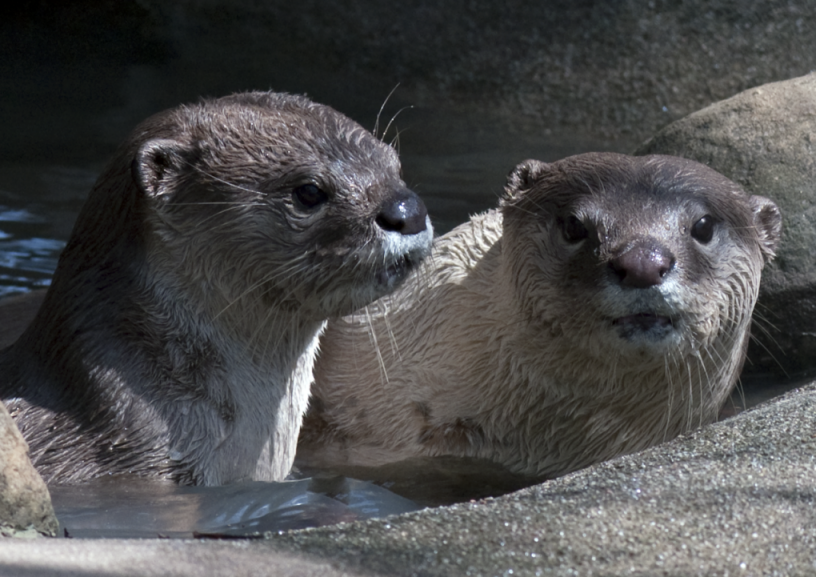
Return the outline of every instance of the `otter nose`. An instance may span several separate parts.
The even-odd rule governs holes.
[[[635,288],[646,288],[661,284],[667,273],[674,267],[675,261],[673,254],[666,248],[653,243],[638,243],[621,254],[611,259],[609,265],[624,286]]]
[[[406,188],[399,188],[382,205],[375,221],[383,230],[397,232],[403,235],[417,234],[426,230],[427,210],[422,200],[412,191]]]

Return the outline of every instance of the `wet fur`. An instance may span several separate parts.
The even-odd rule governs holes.
[[[614,154],[585,154],[548,164],[531,160],[512,171],[500,209],[478,215],[435,242],[434,255],[403,288],[352,315],[328,324],[316,369],[312,405],[304,423],[297,458],[310,466],[378,465],[418,456],[449,455],[487,458],[522,474],[553,477],[620,454],[642,449],[714,420],[735,383],[742,365],[763,264],[772,258],[782,227],[777,207],[765,198],[747,195],[739,186],[701,165],[675,157],[637,158]],[[644,237],[654,237],[672,247],[678,264],[661,288],[631,290],[613,281],[607,263],[613,250]],[[612,329],[611,320],[648,306],[664,310],[677,329],[667,340],[623,339]],[[565,243],[557,221],[572,213],[593,225],[590,237],[577,247]],[[695,219],[708,212],[720,220],[713,240],[702,246],[686,233]]]
[[[396,190],[404,189],[396,153],[355,123],[331,109],[297,96],[261,92],[236,95],[166,111],[142,123],[116,154],[96,184],[80,214],[39,314],[18,341],[0,354],[0,393],[30,446],[33,463],[48,482],[74,482],[105,474],[131,473],[172,478],[183,483],[215,485],[244,479],[281,480],[291,468],[298,430],[306,404],[318,339],[327,318],[347,313],[392,290],[402,276],[387,269],[428,254],[432,229],[408,237],[383,230],[374,223],[382,204]],[[312,211],[295,203],[292,189],[310,182],[326,192],[329,200]]]

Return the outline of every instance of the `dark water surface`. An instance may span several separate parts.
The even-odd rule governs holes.
[[[100,479],[83,485],[50,487],[53,505],[60,523],[60,536],[71,538],[207,538],[260,537],[266,532],[274,532],[347,522],[419,510],[422,506],[371,483],[335,476],[274,483],[254,482],[238,483],[221,487],[180,487],[172,483],[163,483],[119,476]]]
[[[97,171],[88,167],[36,165],[2,163],[0,167],[0,297],[36,288],[48,286],[60,252],[64,246],[79,208],[95,179]]]

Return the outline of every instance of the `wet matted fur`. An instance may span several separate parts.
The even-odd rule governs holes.
[[[577,155],[551,164],[526,160],[510,174],[501,208],[479,215],[435,241],[434,255],[403,288],[354,314],[331,323],[323,336],[311,406],[302,431],[298,457],[311,466],[374,466],[415,456],[451,455],[487,458],[522,474],[551,477],[618,455],[639,450],[716,419],[741,370],[763,264],[771,259],[782,231],[779,210],[769,199],[748,195],[736,184],[701,164],[666,156],[634,157],[609,153]]]
[[[330,108],[297,96],[255,91],[160,112],[137,127],[100,176],[80,214],[39,314],[18,341],[0,354],[0,393],[30,446],[32,460],[47,482],[72,482],[110,473],[132,473],[172,478],[181,482],[214,485],[243,479],[280,480],[289,472],[308,392],[317,342],[327,318],[348,313],[391,291],[429,251],[433,233],[423,203],[402,183],[397,153],[361,127]]]

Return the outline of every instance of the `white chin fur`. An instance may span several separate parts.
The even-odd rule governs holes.
[[[383,258],[385,262],[392,261],[396,261],[402,258],[407,258],[419,261],[430,253],[433,237],[433,229],[429,217],[426,217],[426,229],[420,233],[409,235],[404,235],[398,232],[390,231],[385,231],[382,243]]]

